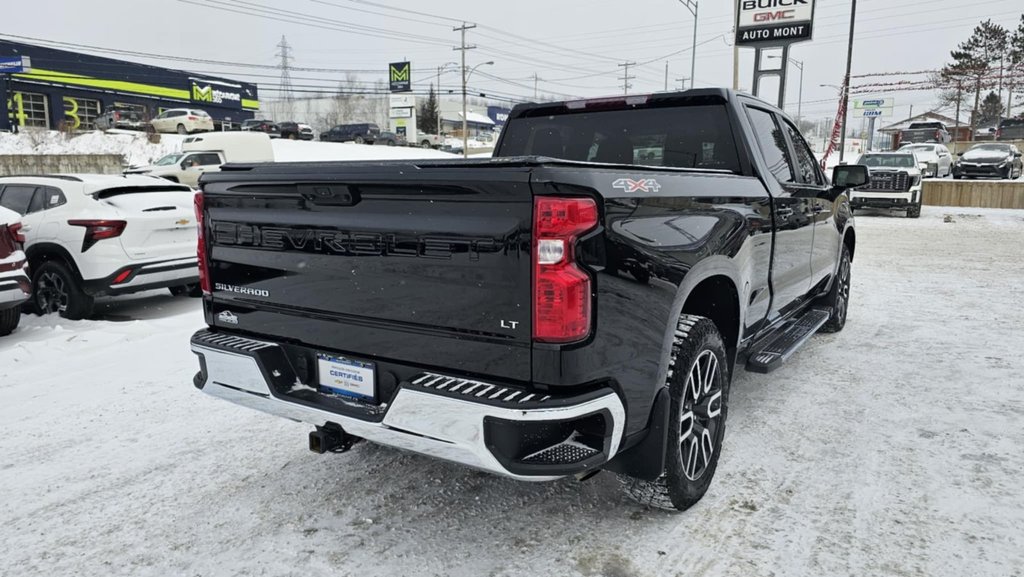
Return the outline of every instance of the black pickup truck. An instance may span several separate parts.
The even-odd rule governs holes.
[[[860,166],[838,166],[830,183],[792,122],[782,112],[759,100],[726,90],[706,89],[678,93],[516,106],[490,159],[237,165],[204,175],[195,202],[200,225],[199,252],[206,324],[190,341],[202,367],[193,384],[213,396],[316,426],[309,439],[312,450],[341,452],[361,438],[523,480],[546,480],[607,470],[623,475],[629,494],[647,504],[682,510],[697,502],[709,486],[721,451],[731,375],[737,369],[772,371],[818,330],[839,331],[845,324],[856,239],[846,189],[867,183],[867,170]]]

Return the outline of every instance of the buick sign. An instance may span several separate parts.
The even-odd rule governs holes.
[[[811,39],[815,4],[815,0],[738,0],[738,19],[736,29],[736,44],[743,46],[755,45],[764,47],[781,46]]]

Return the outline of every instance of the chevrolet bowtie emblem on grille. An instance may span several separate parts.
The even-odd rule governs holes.
[[[183,226],[189,224],[191,221],[188,219],[184,219],[184,218],[175,222],[176,225]]]
[[[634,180],[626,178],[622,178],[614,181],[612,185],[615,188],[621,189],[627,192],[658,192],[662,186],[654,179],[646,179]]]

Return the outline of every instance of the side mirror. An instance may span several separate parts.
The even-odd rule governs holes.
[[[832,181],[833,188],[843,190],[865,186],[870,183],[870,177],[867,166],[861,165],[840,165],[833,168]]]
[[[965,154],[962,150],[961,152],[957,152],[956,155],[959,156],[963,156]]]
[[[1018,152],[1014,153],[1014,155],[1015,158],[1020,158],[1022,157],[1022,153],[1021,152]]]

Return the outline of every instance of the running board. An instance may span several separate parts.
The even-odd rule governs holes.
[[[830,314],[827,310],[811,308],[799,318],[780,329],[766,341],[763,347],[750,355],[745,366],[747,371],[759,373],[770,373],[779,367],[829,320]]]

